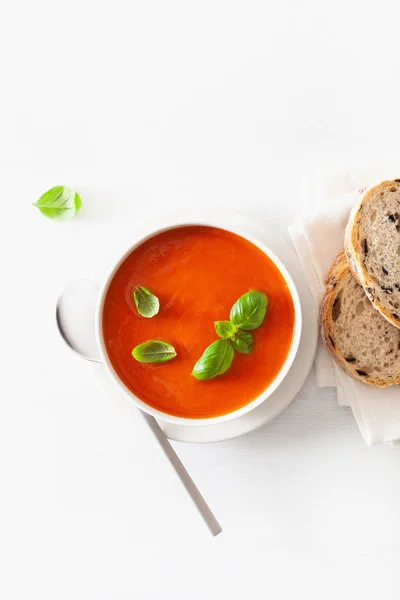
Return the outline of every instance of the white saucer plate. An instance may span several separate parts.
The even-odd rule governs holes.
[[[302,387],[308,375],[313,363],[318,339],[318,327],[317,308],[304,278],[299,260],[290,242],[288,235],[283,232],[279,221],[254,219],[240,215],[241,225],[245,227],[252,238],[265,244],[280,258],[292,277],[297,288],[301,303],[303,324],[298,352],[290,370],[284,380],[271,396],[259,406],[242,416],[225,422],[213,425],[193,425],[183,426],[163,421],[158,419],[160,426],[169,439],[182,442],[201,443],[217,442],[233,438],[254,430],[271,421],[290,404]],[[118,390],[104,369],[99,369],[98,364],[94,371],[107,393],[111,396],[123,396],[118,400],[126,402],[126,396]],[[101,281],[107,265],[105,261],[98,267],[94,279]],[[132,230],[122,237],[125,242],[132,236]],[[140,224],[135,230],[136,235],[138,231]]]

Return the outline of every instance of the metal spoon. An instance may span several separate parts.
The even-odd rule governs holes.
[[[101,360],[95,336],[94,325],[94,317],[98,296],[98,285],[91,280],[74,280],[68,284],[58,299],[56,307],[56,321],[58,329],[63,339],[70,349],[86,360],[100,363]],[[213,536],[217,535],[223,530],[165,435],[155,418],[143,411],[139,410],[157,440],[205,522]],[[88,327],[88,323],[93,323],[92,327]]]

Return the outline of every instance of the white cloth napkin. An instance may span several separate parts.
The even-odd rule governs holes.
[[[385,169],[363,172],[361,170],[329,176],[320,176],[304,181],[302,207],[302,213],[289,228],[290,233],[312,293],[318,306],[325,287],[325,280],[334,259],[343,248],[344,232],[351,207],[358,201],[363,190],[382,179],[398,177],[399,173],[388,174]],[[320,341],[315,361],[318,387],[336,386],[338,393],[338,403],[342,406],[350,406],[365,442],[369,445],[380,443],[392,443],[400,440],[400,386],[393,386],[385,389],[375,388],[354,380],[344,373],[334,362]]]

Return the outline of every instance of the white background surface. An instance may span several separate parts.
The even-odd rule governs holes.
[[[89,274],[108,245],[128,223],[170,208],[215,205],[263,216],[292,216],[298,209],[301,176],[322,168],[333,171],[345,164],[398,156],[400,91],[399,78],[399,18],[397,2],[248,1],[90,2],[86,0],[64,2],[4,2],[0,9],[0,102],[1,250],[0,525],[0,597],[4,599],[175,599],[312,599],[396,597],[398,593],[398,557],[400,550],[400,448],[365,447],[349,410],[337,407],[333,392],[317,390],[313,375],[291,407],[270,425],[243,438],[208,446],[175,446],[224,526],[224,534],[212,540],[163,466],[141,424],[126,406],[118,406],[96,387],[91,371],[61,344],[54,329],[54,299],[67,280]],[[30,206],[44,190],[60,182],[73,186],[81,193],[85,207],[78,219],[64,224],[49,222]]]

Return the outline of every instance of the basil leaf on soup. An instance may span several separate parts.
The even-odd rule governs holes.
[[[150,318],[158,314],[159,310],[159,301],[157,297],[151,293],[148,289],[143,286],[137,286],[134,290],[133,294],[134,300],[138,313],[142,316],[146,318]]]
[[[135,347],[132,351],[132,355],[137,361],[145,363],[162,363],[171,360],[177,356],[175,348],[170,344],[166,342],[155,340],[149,340]]]
[[[34,205],[40,210],[42,214],[51,219],[58,220],[65,220],[73,218],[81,207],[82,203],[79,195],[75,191],[68,187],[62,186],[55,186],[44,193]]]
[[[252,334],[248,332],[239,330],[232,336],[231,341],[233,348],[240,353],[249,354],[252,350],[252,345],[253,341]]]
[[[230,317],[231,322],[235,324],[239,328],[245,330],[253,330],[259,327],[263,322],[266,314],[268,301],[267,297],[263,292],[257,291],[251,291],[241,296],[237,301],[236,301],[231,310]]]
[[[237,327],[234,324],[229,321],[218,321],[214,322],[215,329],[218,336],[224,339],[230,338],[237,331]]]
[[[230,342],[228,339],[219,339],[208,346],[194,367],[192,374],[197,380],[210,380],[226,372],[229,368],[232,362],[234,355],[234,351]]]

